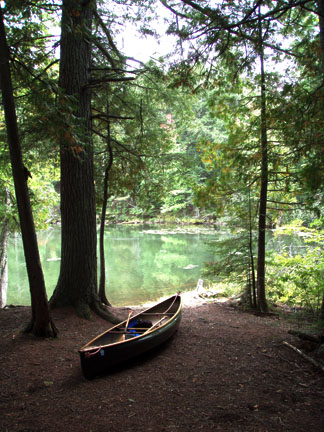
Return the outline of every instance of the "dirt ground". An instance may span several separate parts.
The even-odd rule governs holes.
[[[20,333],[21,325],[27,322],[30,312],[28,307],[0,310],[0,348],[1,352],[0,393],[0,432],[32,432],[47,431],[92,432],[205,431],[299,431],[320,432],[324,431],[324,374],[281,343],[285,340],[296,345],[298,341],[287,333],[289,326],[286,321],[270,317],[265,318],[241,312],[224,303],[205,304],[189,295],[184,295],[183,317],[178,331],[171,341],[144,358],[140,358],[108,375],[89,381],[82,376],[77,348],[110,326],[98,316],[91,322],[79,318],[69,309],[53,311],[53,318],[61,334],[57,340],[41,340]],[[126,308],[117,310],[119,316],[124,319],[128,313]]]

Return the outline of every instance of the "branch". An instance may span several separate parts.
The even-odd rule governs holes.
[[[272,200],[267,200],[267,202],[274,203],[274,204],[287,205],[295,205],[303,207],[303,204],[302,203],[294,202],[288,203],[290,202],[283,202]]]
[[[118,140],[113,139],[112,140],[116,145],[120,147],[126,152],[133,155],[134,156],[139,159],[141,159],[142,155],[138,154],[135,152],[131,150],[124,145],[117,141]],[[107,136],[106,136],[97,130],[93,128],[92,127],[91,131],[105,140],[107,140]]]
[[[184,3],[190,6],[197,11],[201,13],[212,20],[207,24],[204,31],[195,37],[196,38],[212,31],[227,31],[232,34],[241,38],[244,38],[255,44],[259,41],[243,32],[240,27],[245,24],[250,24],[256,22],[261,18],[263,20],[269,18],[278,19],[278,14],[281,15],[294,7],[303,6],[312,0],[304,0],[281,7],[275,8],[260,17],[251,18],[251,16],[262,2],[259,0],[255,6],[247,13],[243,19],[234,23],[227,23],[226,20],[228,18],[216,13],[216,11],[208,7],[204,8],[190,0],[180,0]],[[264,42],[264,46],[270,48],[288,55],[297,57],[295,54],[270,43]],[[211,27],[215,21],[212,17],[218,17],[219,22],[220,20],[222,24],[216,27]],[[238,30],[234,29],[238,28]]]
[[[292,212],[296,210],[294,209],[284,208],[274,207],[268,207],[267,209],[269,210],[283,212]]]
[[[50,84],[39,77],[48,69],[55,64],[59,62],[57,59],[52,62],[41,72],[37,75],[36,75],[27,67],[25,63],[22,63],[18,60],[16,59],[12,61],[17,64],[24,69],[28,74],[34,78],[34,80],[38,80],[40,82],[46,85],[46,86]],[[51,86],[51,90],[55,93],[57,92]]]
[[[98,119],[107,120],[111,119],[122,120],[133,120],[136,118],[134,117],[130,117],[118,116],[110,114],[106,114],[102,113],[100,114],[99,114],[91,116],[91,119]]]
[[[103,83],[112,82],[124,82],[136,80],[136,77],[119,77],[103,76],[102,78],[94,79],[90,79],[89,84],[91,86],[95,86],[99,85]]]
[[[251,19],[249,18],[252,14],[263,1],[258,1],[251,11],[247,13],[245,17],[239,21],[235,23],[230,24],[223,26],[218,30],[231,30],[244,24],[256,22],[260,19],[263,20],[267,18],[273,17],[277,14],[281,14],[295,7],[299,6],[303,6],[308,3],[312,3],[312,0],[302,0],[292,4],[287,4],[286,6],[275,8],[265,14],[256,17]],[[210,8],[203,8],[194,2],[190,0],[180,0],[184,3],[208,17],[216,12]],[[224,16],[218,14],[217,18],[224,20]]]
[[[49,4],[48,2],[40,3],[38,1],[32,2],[34,1],[26,1],[26,5],[28,5],[38,9],[47,10],[51,12],[55,11],[60,10],[62,6],[60,2],[56,4],[55,3]]]
[[[177,11],[171,6],[169,6],[165,0],[160,0],[160,1],[163,5],[164,6],[169,10],[175,15],[178,17],[181,17],[186,19],[190,19],[191,18],[187,15],[181,13]]]
[[[108,40],[109,44],[112,49],[116,54],[119,58],[122,63],[124,61],[124,57],[120,52],[115,44],[109,31],[107,27],[100,16],[96,10],[94,10],[94,15],[100,26],[104,32]]]
[[[319,369],[323,372],[324,372],[324,366],[319,363],[316,361],[311,357],[307,355],[302,351],[294,346],[285,341],[281,342],[286,346],[293,350],[305,359],[312,363],[315,367]]]
[[[92,41],[94,45],[98,48],[107,59],[114,69],[116,66],[116,65],[115,61],[111,55],[109,53],[105,47],[99,42],[97,38],[92,38]]]

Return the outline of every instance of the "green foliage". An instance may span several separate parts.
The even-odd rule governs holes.
[[[53,2],[48,2],[47,8],[43,9],[36,4],[27,4],[23,1],[7,1],[5,7],[5,15],[7,36],[12,63],[11,70],[14,92],[24,164],[31,173],[28,183],[34,214],[35,225],[39,229],[47,227],[50,222],[57,219],[58,207],[58,195],[54,189],[54,182],[58,180],[58,172],[55,168],[58,162],[58,151],[56,143],[60,115],[60,111],[55,104],[55,94],[57,90],[57,61],[53,56],[51,39],[53,39],[49,29],[55,18],[54,12],[58,9]],[[4,127],[0,132],[0,202],[0,220],[5,213],[9,214],[11,225],[13,231],[18,229],[18,221],[6,132]],[[5,201],[5,190],[9,190],[10,202],[9,208],[3,205]],[[0,119],[4,123],[3,112]]]
[[[245,232],[241,230],[236,233],[230,233],[215,241],[209,243],[217,258],[214,262],[206,263],[205,266],[204,274],[209,277],[213,277],[213,280],[220,282],[224,282],[224,280],[233,282],[242,288],[246,285],[247,277],[247,270],[249,267],[250,258],[248,253],[248,240]]]
[[[109,175],[109,203],[107,212],[110,220],[142,219],[156,217],[193,217],[206,214],[226,225],[231,235],[214,246],[219,258],[215,263],[208,263],[208,272],[218,280],[224,277],[244,287],[247,281],[251,263],[249,237],[257,223],[260,180],[260,80],[255,63],[260,51],[256,35],[258,31],[258,12],[254,2],[247,0],[243,2],[223,1],[222,8],[212,2],[180,3],[172,5],[180,13],[177,19],[170,19],[168,33],[178,35],[180,52],[189,39],[188,57],[171,64],[166,58],[157,63],[152,61],[136,70],[116,48],[113,41],[121,22],[125,20],[138,24],[144,35],[157,34],[152,26],[154,15],[154,1],[118,1],[110,3],[99,2],[99,12],[109,26],[111,41],[97,21],[93,35],[103,49],[94,46],[91,76],[96,185],[98,210],[102,204],[104,172],[111,159],[107,146],[108,134],[114,159]],[[287,2],[269,2],[262,4],[263,25],[267,30],[264,38],[267,45],[266,70],[269,181],[268,227],[279,226],[297,216],[308,222],[314,217],[313,212],[322,215],[324,174],[323,75],[316,15],[291,3],[286,13]],[[77,158],[82,148],[82,125],[73,114],[76,101],[74,96],[63,98],[59,88],[57,60],[54,56],[55,43],[49,33],[51,19],[55,20],[58,7],[54,1],[43,2],[6,1],[6,24],[12,59],[12,71],[25,164],[33,176],[29,183],[38,228],[55,217],[58,197],[53,186],[58,176],[58,141],[63,136]],[[309,231],[298,223],[289,227],[291,236],[297,230],[312,241],[304,255],[268,254],[268,283],[270,298],[316,309],[323,289],[320,278],[322,270],[322,240],[319,236],[321,228]],[[13,193],[5,133],[3,128],[0,132],[0,217],[6,212],[3,193],[6,187]],[[13,204],[9,210],[14,221],[15,209]],[[293,60],[287,58],[289,50],[294,54]]]
[[[280,254],[273,252],[268,259],[268,276],[269,296],[273,301],[304,309],[312,312],[314,316],[319,317],[321,307],[324,294],[324,281],[323,277],[324,267],[324,229],[308,228],[302,225],[302,221],[295,221],[287,226],[277,230],[276,235],[297,235],[303,238],[305,245],[303,253],[294,254],[284,251]],[[323,223],[318,221],[314,223],[317,225]]]

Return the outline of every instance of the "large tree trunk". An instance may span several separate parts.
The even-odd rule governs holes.
[[[324,0],[317,0],[318,9],[319,19],[320,36],[320,40],[322,59],[322,63],[323,81],[324,79]]]
[[[0,6],[0,73],[2,94],[6,123],[10,156],[14,182],[25,256],[31,296],[32,314],[32,319],[28,329],[38,336],[55,336],[57,331],[50,317],[44,279],[40,259],[34,223],[27,185],[26,170],[23,164],[18,129],[9,62],[9,52],[7,44],[3,18],[3,13]]]
[[[267,134],[266,111],[266,91],[264,65],[264,55],[261,22],[260,24],[260,56],[261,78],[261,152],[262,156],[261,165],[261,177],[260,200],[259,210],[258,243],[257,283],[258,309],[263,312],[267,312],[268,309],[266,300],[265,289],[265,246],[266,224],[267,200],[268,178],[268,151]]]
[[[317,0],[319,19],[320,39],[321,50],[322,58],[322,65],[323,83],[324,81],[324,0]],[[320,315],[320,319],[324,321],[324,294],[323,292],[322,305],[321,303]]]
[[[91,54],[91,46],[87,32],[90,32],[91,27],[94,2],[73,0],[63,0],[61,31],[61,46],[59,83],[64,95],[60,100],[65,122],[62,129],[61,146],[61,220],[62,224],[61,247],[61,265],[59,279],[51,300],[51,306],[58,306],[71,305],[77,307],[79,314],[87,316],[97,288],[96,222],[95,198],[93,164],[93,151],[90,130],[91,126],[90,121],[91,94],[88,85]],[[73,124],[73,118],[80,119],[79,125]],[[72,102],[72,95],[76,100]]]
[[[61,162],[61,221],[62,225],[61,246],[61,266],[58,282],[50,302],[51,307],[57,307],[71,305],[75,307],[79,316],[90,318],[90,308],[101,314],[106,311],[102,309],[97,292],[97,250],[96,211],[93,160],[93,145],[91,137],[91,93],[89,85],[90,73],[91,49],[90,35],[94,8],[96,4],[95,0],[63,0],[61,30],[61,46],[59,81],[59,85],[63,93],[59,101],[63,116],[62,120],[64,127],[61,134],[60,152]],[[113,317],[104,316],[113,321]]]

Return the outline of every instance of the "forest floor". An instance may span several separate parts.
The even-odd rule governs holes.
[[[324,374],[281,342],[285,340],[296,345],[298,341],[287,333],[290,326],[287,321],[273,317],[260,317],[239,311],[226,303],[206,303],[192,295],[185,294],[183,316],[178,332],[167,344],[144,358],[140,358],[108,375],[89,381],[83,377],[80,366],[78,349],[97,334],[108,328],[109,324],[96,316],[92,322],[80,319],[69,309],[53,311],[53,318],[60,333],[57,339],[37,339],[20,331],[22,325],[27,323],[31,308],[19,307],[0,311],[0,365],[0,432],[52,432],[62,430],[73,432],[115,432],[230,431],[303,431],[322,432],[324,428]],[[127,308],[115,310],[123,320],[127,315]]]

